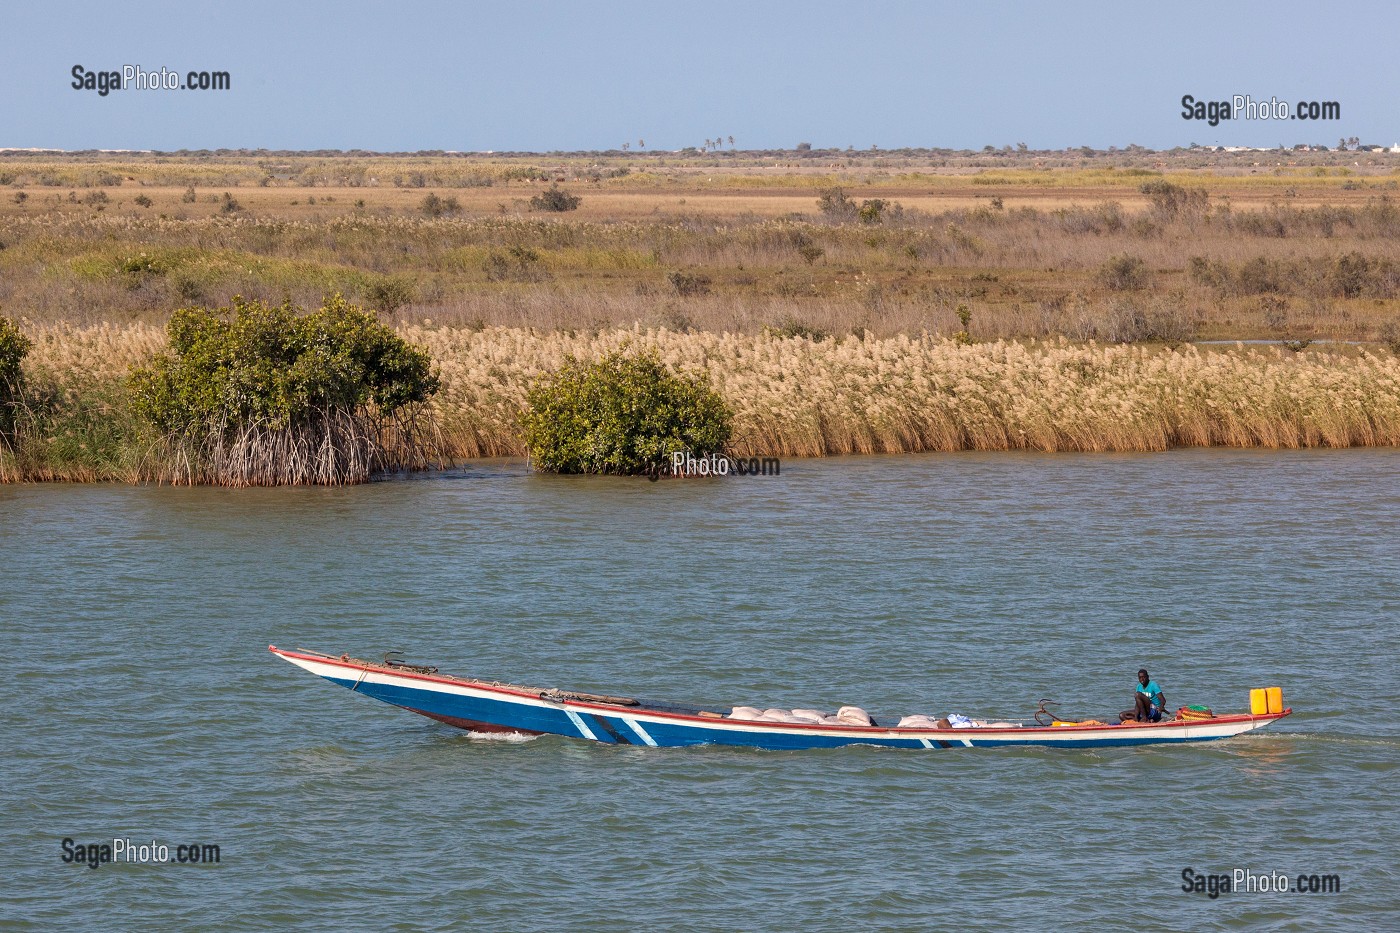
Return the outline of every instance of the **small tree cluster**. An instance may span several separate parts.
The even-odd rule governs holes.
[[[698,455],[724,452],[732,433],[732,412],[704,377],[674,374],[654,352],[629,355],[619,350],[593,363],[570,359],[559,373],[531,387],[522,423],[535,468],[547,472],[579,474],[665,475],[670,473],[672,453],[689,452]]]
[[[1113,256],[1101,266],[1098,273],[1099,282],[1110,291],[1140,291],[1149,285],[1149,272],[1143,259],[1129,255]]]
[[[902,208],[883,199],[876,198],[857,202],[846,194],[842,188],[836,187],[822,191],[818,200],[819,211],[828,219],[838,223],[843,223],[858,220],[867,224],[877,224],[883,221],[886,211],[891,209],[898,215],[902,215]]]
[[[888,205],[887,201],[878,198],[863,201],[858,211],[858,216],[863,223],[872,224],[880,223],[884,212]]]
[[[426,351],[410,346],[371,314],[337,296],[330,297],[319,311],[305,314],[288,301],[278,306],[235,298],[231,308],[214,311],[192,307],[175,312],[167,327],[171,351],[133,372],[130,381],[135,411],[165,434],[177,469],[167,479],[230,485],[333,484],[362,481],[374,472],[427,465],[432,452],[418,421],[421,405],[439,386]]]
[[[554,184],[547,190],[538,195],[533,196],[530,200],[530,205],[533,210],[537,210],[553,212],[564,212],[576,210],[581,203],[581,197],[570,194]]]
[[[1382,323],[1379,332],[1380,341],[1394,354],[1400,355],[1400,318],[1392,318]]]
[[[426,217],[437,218],[456,214],[461,211],[461,207],[454,195],[444,198],[440,197],[435,193],[428,193],[420,203],[419,209]]]
[[[372,309],[391,315],[404,306],[416,300],[417,290],[412,280],[405,276],[391,275],[389,276],[376,276],[366,283],[363,290],[364,298]]]
[[[668,281],[678,296],[687,297],[704,295],[710,293],[711,281],[710,277],[703,274],[676,270],[668,274]]]
[[[1208,195],[1204,188],[1188,188],[1163,180],[1157,180],[1145,183],[1140,187],[1140,191],[1149,197],[1155,213],[1165,220],[1173,220],[1185,214],[1203,214],[1208,206]]]
[[[545,281],[551,277],[548,269],[543,265],[541,253],[532,248],[517,244],[508,248],[504,253],[493,250],[485,259],[483,264],[487,279],[494,282],[502,281],[533,282]]]

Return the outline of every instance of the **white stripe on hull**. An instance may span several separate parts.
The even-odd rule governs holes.
[[[1070,745],[1100,741],[1167,742],[1225,738],[1251,731],[1276,720],[1273,716],[1218,722],[1205,720],[1186,725],[1067,727],[980,728],[964,730],[837,728],[818,728],[773,724],[756,727],[752,721],[685,717],[575,703],[433,679],[424,679],[374,667],[366,668],[285,655],[278,655],[315,675],[338,681],[354,680],[356,687],[373,684],[508,703],[524,707],[562,710],[584,738],[600,741],[578,712],[620,719],[648,746],[658,746],[647,726],[750,735],[778,735],[871,742],[896,740],[915,741],[927,749],[954,743],[967,747],[985,744]]]
[[[579,714],[572,710],[565,709],[565,713],[573,724],[580,732],[583,738],[595,741],[598,741],[596,734],[588,727]]]
[[[620,716],[619,718],[631,728],[646,745],[653,747],[657,747],[657,742],[642,726],[635,718],[628,716]]]

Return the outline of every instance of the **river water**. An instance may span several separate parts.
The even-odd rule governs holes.
[[[454,472],[346,489],[236,490],[64,485],[0,487],[0,603],[8,649],[0,837],[3,920],[36,930],[81,920],[105,928],[283,929],[290,926],[512,930],[792,930],[1141,927],[1306,928],[1347,923],[1400,924],[1394,844],[1400,838],[1395,626],[1400,607],[1400,460],[1395,451],[1269,452],[1212,450],[1139,455],[954,454],[786,461],[780,476],[660,482],[530,475],[519,461],[477,462]],[[864,706],[879,718],[922,712],[1025,718],[1048,696],[1068,715],[1104,717],[1130,705],[1136,669],[1148,666],[1170,702],[1240,710],[1251,687],[1279,684],[1296,715],[1260,733],[1213,745],[1097,750],[843,750],[793,753],[600,746],[552,736],[524,742],[480,739],[326,684],[268,654],[267,644],[373,657],[392,647],[452,673],[721,705]],[[63,840],[218,844],[218,865],[64,864]],[[1185,894],[1186,869],[1339,875],[1341,894]]]

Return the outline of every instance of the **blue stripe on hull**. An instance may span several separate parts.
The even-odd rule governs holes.
[[[1052,741],[1006,741],[994,739],[973,739],[973,747],[1023,747],[1041,745],[1051,746],[1057,748],[1086,748],[1149,745],[1178,744],[1218,740],[1226,737],[1216,736],[1198,736],[1194,737],[1180,736],[1162,737],[1123,738],[1111,737],[1076,740],[1056,739]]]
[[[583,737],[562,708],[527,705],[503,700],[496,700],[401,686],[361,682],[357,687],[354,679],[327,678],[333,682],[389,704],[431,714],[481,722],[521,731]]]
[[[507,729],[593,739],[608,744],[645,745],[643,738],[619,716],[539,706],[399,685],[373,684],[339,677],[327,680],[392,705],[441,716],[484,723]],[[1079,739],[1057,738],[1049,742],[1006,740],[969,734],[971,729],[955,737],[931,738],[928,744],[918,738],[852,737],[806,733],[752,732],[713,728],[702,724],[682,722],[646,722],[641,725],[658,746],[671,747],[712,744],[782,750],[833,748],[857,745],[915,749],[964,748],[964,736],[975,747],[1023,747],[1041,745],[1069,748],[1085,748],[1210,741],[1221,737],[1210,736],[1137,737],[1128,735]]]
[[[632,729],[618,718],[605,716],[601,714],[579,713],[589,725],[599,741],[615,744],[642,744]]]
[[[747,732],[717,729],[684,723],[648,723],[645,727],[660,746],[682,746],[706,744],[719,744],[781,750],[795,750],[843,747],[853,745],[866,745],[903,748],[924,748],[923,744],[916,739],[874,738],[857,738],[803,733]]]

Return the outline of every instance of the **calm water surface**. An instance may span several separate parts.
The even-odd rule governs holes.
[[[1139,456],[940,455],[789,461],[779,477],[656,483],[527,475],[519,462],[483,462],[451,474],[340,490],[228,490],[75,486],[0,487],[0,602],[9,658],[0,777],[0,920],[37,930],[80,921],[105,928],[445,927],[498,930],[1080,928],[1311,928],[1349,923],[1400,925],[1395,859],[1400,743],[1393,693],[1400,587],[1400,454],[1388,451],[1290,452],[1191,451]],[[726,705],[864,706],[880,717],[923,711],[1024,718],[1048,695],[1069,714],[1104,716],[1129,705],[1136,668],[1147,665],[1173,704],[1244,708],[1249,687],[1280,683],[1296,716],[1261,734],[1210,746],[1153,749],[765,752],[728,749],[647,750],[548,737],[522,743],[479,739],[328,685],[267,654],[266,644],[375,656],[392,647],[456,673]],[[62,864],[62,839],[219,843],[222,863],[209,867]],[[1342,894],[1191,896],[1181,891],[1181,870],[1340,874]]]

